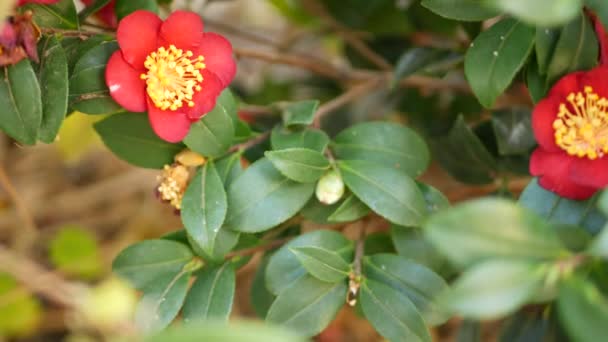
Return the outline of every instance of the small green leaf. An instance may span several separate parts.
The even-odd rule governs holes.
[[[536,29],[535,46],[536,58],[538,66],[538,72],[543,75],[546,74],[557,45],[559,38],[561,34],[561,28],[547,28],[539,27]]]
[[[602,23],[607,23],[608,21],[608,6],[606,6],[606,2],[603,0],[584,0],[585,6],[586,6],[593,10],[597,16],[598,16]]]
[[[479,35],[472,43],[465,56],[465,75],[480,103],[487,108],[492,107],[498,96],[505,91],[527,59],[533,47],[535,35],[535,30],[513,19],[503,19]]]
[[[158,6],[156,0],[116,0],[115,8],[115,12],[119,20],[123,19],[125,17],[133,12],[137,10],[146,10],[151,12],[158,13]]]
[[[65,226],[51,239],[49,249],[50,259],[54,266],[62,272],[84,278],[92,278],[98,276],[102,270],[97,242],[94,235],[81,227],[75,226]]]
[[[112,266],[113,271],[131,282],[134,287],[138,289],[143,289],[154,285],[158,277],[172,277],[177,274],[192,260],[193,256],[189,248],[185,245],[178,242],[167,240],[147,240],[130,246],[123,250],[114,260]]]
[[[547,85],[546,75],[541,75],[535,63],[529,63],[527,66],[525,73],[526,73],[526,85],[533,103],[537,103],[545,97],[548,90]]]
[[[353,244],[341,234],[335,231],[323,230],[316,230],[299,236],[282,247],[270,257],[266,272],[266,285],[269,291],[276,295],[281,293],[299,279],[306,275],[307,271],[302,265],[296,256],[291,250],[300,247],[317,247],[334,252],[341,256],[346,262],[352,260],[353,250]]]
[[[75,66],[82,56],[88,52],[88,51],[102,43],[107,42],[113,40],[113,37],[101,34],[88,37],[62,37],[60,42],[65,52],[68,62],[68,67],[69,75],[72,74]]]
[[[53,143],[67,112],[69,87],[68,84],[68,71],[67,58],[61,45],[55,36],[50,37],[46,37],[38,43],[40,62],[37,72],[41,90],[42,112],[42,119],[40,129],[38,135],[38,139],[46,143]]]
[[[523,0],[490,0],[488,2],[497,8],[508,13],[521,20],[529,24],[539,26],[553,26],[566,23],[578,15],[582,8],[582,0],[537,0],[533,1]]]
[[[250,291],[249,297],[251,305],[258,317],[262,318],[266,317],[268,311],[275,298],[274,294],[269,291],[266,286],[266,272],[269,259],[266,255],[260,263],[254,276]]]
[[[498,146],[498,150],[501,155],[515,155],[528,153],[536,144],[531,125],[531,114],[529,109],[521,108],[514,108],[506,110],[498,111],[492,113],[492,124]]]
[[[222,159],[216,161],[216,169],[223,183],[225,188],[228,188],[232,182],[240,176],[244,171],[244,170],[241,164],[241,153],[234,153]]]
[[[340,308],[344,305],[347,289],[345,282],[341,282],[333,284],[321,281],[311,276],[307,275],[300,278],[289,287],[281,292],[270,308],[266,320],[269,322],[279,324],[296,332],[300,335],[308,337],[317,334],[327,327],[337,314]]]
[[[512,202],[501,199],[479,199],[462,204],[440,212],[430,217],[424,226],[425,234],[435,247],[448,257],[452,261],[460,265],[469,265],[490,258],[520,258],[541,260],[554,259],[570,254],[563,246],[556,234],[547,223],[537,216]]]
[[[344,160],[364,160],[390,167],[403,172],[412,177],[418,176],[426,170],[430,159],[428,148],[420,136],[412,130],[404,126],[387,122],[367,122],[352,126],[339,133],[335,138],[332,147],[337,158]]]
[[[606,323],[608,320],[608,301],[604,295],[588,280],[572,277],[565,282],[560,290],[558,301],[558,307],[560,320],[564,325],[569,335],[573,341],[584,342],[595,342],[608,335],[608,327]]]
[[[3,110],[2,118],[0,121],[0,128],[7,134],[12,137],[20,143],[26,145],[32,145],[36,143],[42,118],[41,90],[35,73],[28,59],[26,59],[14,65],[0,68],[1,77],[0,82],[0,106]]]
[[[268,151],[264,154],[272,163],[284,176],[297,182],[308,183],[317,181],[321,176],[330,166],[329,161],[324,157],[322,153],[314,150],[303,148],[292,148],[288,149],[275,151]]]
[[[327,219],[328,222],[348,222],[357,220],[369,214],[371,210],[362,202],[355,196],[351,194],[335,209]]]
[[[326,224],[330,223],[328,219],[337,209],[344,201],[339,201],[333,204],[329,205],[321,203],[314,195],[309,201],[302,209],[300,213],[305,219],[317,223],[322,224]]]
[[[78,15],[79,21],[84,21],[90,16],[96,13],[108,4],[111,0],[95,0],[92,4],[85,7]]]
[[[400,80],[417,72],[429,65],[435,62],[440,58],[445,56],[445,51],[432,48],[422,47],[415,47],[404,52],[399,58],[396,64],[394,73],[393,84],[397,84]]]
[[[523,305],[531,301],[543,286],[547,268],[543,265],[521,260],[492,260],[481,263],[466,271],[454,284],[451,292],[446,293],[441,302],[450,310],[467,318],[484,319],[493,319],[502,317],[515,311]]]
[[[326,282],[335,283],[340,281],[346,278],[351,270],[350,266],[338,253],[325,249],[313,246],[306,247],[295,247],[290,249],[296,256],[304,268],[313,276],[318,279]]]
[[[306,126],[312,124],[319,102],[318,100],[307,100],[288,104],[283,110],[282,115],[283,121],[286,127],[299,126]]]
[[[360,200],[377,213],[394,223],[406,226],[417,226],[426,215],[426,209],[423,196],[413,180],[408,176],[393,168],[364,161],[354,161],[339,161],[338,165],[341,171],[344,181],[348,187]]]
[[[486,6],[483,0],[422,0],[422,5],[437,14],[446,18],[464,21],[482,21],[499,15],[499,12]]]
[[[271,145],[273,150],[282,150],[292,148],[305,148],[315,150],[323,153],[330,140],[326,133],[317,129],[306,129],[294,132],[280,126],[276,126],[272,131],[270,141],[271,139]]]
[[[95,124],[94,128],[100,136],[107,147],[115,154],[122,159],[137,166],[147,168],[161,169],[165,165],[173,163],[174,156],[183,149],[183,145],[169,143],[159,138],[153,131],[145,114],[139,113],[121,113],[109,117]]]
[[[449,207],[450,203],[446,196],[438,190],[432,186],[419,182],[415,182],[422,193],[426,203],[428,213],[433,213],[438,211]]]
[[[135,322],[138,327],[145,332],[155,332],[163,329],[170,324],[177,315],[184,302],[188,289],[190,273],[183,271],[174,274],[163,274],[158,276],[152,284],[144,289],[142,297],[136,308],[135,317]]]
[[[184,144],[194,151],[204,156],[213,158],[221,156],[231,147],[234,139],[234,130],[233,121],[223,105],[218,103],[212,111],[205,115],[198,121],[192,125],[188,134],[184,140]]]
[[[407,297],[390,287],[376,281],[368,279],[362,284],[360,296],[363,312],[366,317],[381,335],[392,341],[426,341],[430,342],[431,338],[423,320],[416,308]]]
[[[235,272],[231,262],[226,262],[223,265],[204,269],[198,273],[197,278],[190,290],[184,304],[183,313],[184,323],[190,323],[195,321],[212,320],[216,320],[227,321],[231,311],[234,298],[235,288]]]
[[[424,236],[422,230],[417,227],[404,227],[393,225],[391,228],[391,236],[393,244],[398,254],[430,268],[434,270],[442,270],[446,263],[445,257],[442,256]]]
[[[41,27],[57,28],[62,29],[78,29],[79,25],[78,14],[73,0],[61,0],[52,5],[47,5],[31,3],[25,5],[20,8],[21,11],[30,10],[34,12],[34,19],[37,25]]]
[[[215,246],[217,237],[225,218],[227,210],[227,202],[226,193],[221,179],[218,174],[213,162],[209,161],[202,166],[190,183],[187,188],[182,201],[181,212],[182,223],[188,233],[199,247],[206,253],[213,256],[216,252]]]
[[[228,211],[225,223],[226,228],[243,232],[257,232],[269,229],[285,221],[297,213],[309,200],[314,190],[314,183],[298,183],[288,179],[272,166],[271,162],[267,158],[262,158],[249,167],[244,173],[231,184],[228,190]]]

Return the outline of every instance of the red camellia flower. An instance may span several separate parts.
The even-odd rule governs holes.
[[[153,129],[159,137],[170,142],[179,142],[187,135],[190,125],[212,109],[220,92],[232,81],[236,71],[236,65],[232,55],[232,46],[226,39],[216,33],[203,33],[203,22],[197,14],[185,11],[175,11],[163,22],[155,13],[139,10],[120,20],[117,31],[117,38],[120,49],[112,55],[108,62],[106,70],[106,83],[114,100],[126,109],[135,112],[147,112]]]
[[[117,17],[115,13],[115,0],[111,0],[108,4],[101,8],[95,15],[98,18],[105,24],[109,27],[116,27],[118,22]],[[95,2],[95,0],[80,0],[86,7],[93,5]]]
[[[550,91],[547,97],[537,104],[532,115],[533,130],[539,146],[532,154],[530,164],[531,175],[540,176],[539,184],[545,188],[567,198],[576,199],[585,199],[590,197],[598,190],[608,186],[608,67],[601,66],[589,71],[572,73],[559,80]]]

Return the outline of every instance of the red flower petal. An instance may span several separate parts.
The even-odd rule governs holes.
[[[216,104],[216,99],[224,88],[219,78],[214,74],[206,69],[201,72],[203,80],[200,84],[202,89],[194,94],[193,99],[195,106],[193,107],[184,107],[184,111],[190,119],[196,120],[212,110]]]
[[[204,56],[204,61],[206,68],[218,76],[224,87],[230,84],[236,73],[236,64],[233,58],[232,52],[233,52],[231,43],[221,35],[213,33],[204,33],[201,41],[199,49],[195,51],[195,55],[200,55]]]
[[[199,15],[193,12],[185,11],[175,11],[165,20],[160,29],[161,44],[166,47],[171,44],[175,45],[177,48],[187,50],[193,50],[200,44],[201,36],[203,33],[203,23]]]
[[[582,85],[587,86],[591,86],[594,92],[598,94],[599,96],[608,98],[608,66],[600,66],[589,71],[582,77],[580,81]]]
[[[106,83],[110,91],[110,94],[115,101],[127,110],[134,112],[146,112],[146,103],[145,82],[140,78],[141,72],[134,69],[123,59],[123,55],[120,51],[116,51],[110,58],[105,71]]]
[[[608,186],[608,158],[606,157],[593,160],[586,158],[575,158],[570,167],[570,177],[577,183],[597,189],[600,189]]]
[[[556,152],[562,149],[556,145],[554,136],[555,130],[553,127],[553,123],[557,117],[561,100],[555,97],[549,97],[538,102],[533,111],[532,116],[532,126],[535,138],[540,146],[547,151]]]
[[[574,159],[563,152],[551,153],[539,148],[532,153],[530,164],[530,173],[536,176],[540,176],[539,183],[542,187],[550,191],[554,192],[563,197],[579,200],[591,197],[598,189],[579,184],[570,177],[570,166]]]
[[[151,12],[143,10],[137,10],[121,20],[118,26],[117,33],[117,39],[125,61],[132,65],[135,69],[144,70],[144,61],[149,54],[157,49],[158,32],[162,22],[160,18],[155,14]]]
[[[585,75],[586,72],[582,71],[568,74],[564,76],[557,82],[553,86],[548,94],[547,98],[552,97],[556,97],[560,101],[565,101],[568,94],[574,92],[582,91],[584,86],[581,82],[581,80]]]
[[[158,108],[148,98],[148,106],[149,110],[148,112],[149,120],[154,131],[160,138],[166,141],[174,143],[183,140],[188,133],[192,122],[185,114],[179,112],[162,110]]]

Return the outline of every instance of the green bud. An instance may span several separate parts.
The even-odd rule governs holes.
[[[324,204],[329,205],[336,203],[340,200],[344,193],[344,183],[339,173],[334,170],[330,170],[322,176],[319,180],[317,184],[316,191],[316,196],[319,201]]]

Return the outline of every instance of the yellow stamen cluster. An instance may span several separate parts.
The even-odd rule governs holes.
[[[594,93],[592,87],[586,85],[584,92],[570,93],[567,97],[568,104],[561,102],[557,118],[553,123],[554,135],[556,144],[570,155],[582,158],[586,157],[592,160],[603,157],[608,151],[608,99],[601,97],[596,93]]]
[[[182,200],[188,184],[189,178],[189,171],[185,166],[178,164],[172,165],[165,165],[161,174],[158,178],[159,183],[157,190],[162,200],[169,202],[173,207],[179,210],[181,207]]]
[[[199,83],[203,81],[201,72],[205,67],[203,56],[194,56],[191,51],[185,51],[178,49],[173,45],[170,45],[168,49],[161,47],[156,51],[151,53],[145,60],[144,65],[148,71],[140,77],[147,82],[147,92],[155,106],[163,110],[176,110],[181,107],[186,103],[190,108],[196,104],[192,101],[194,93],[201,90]]]

